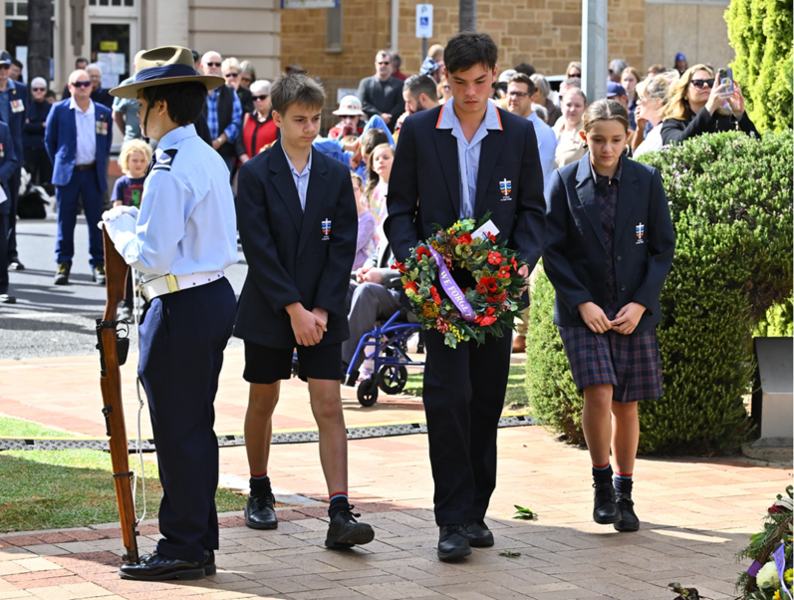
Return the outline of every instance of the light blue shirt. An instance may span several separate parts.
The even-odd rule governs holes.
[[[537,140],[544,182],[544,188],[549,189],[551,177],[554,170],[554,162],[557,143],[557,138],[552,128],[548,125],[533,112],[526,118],[533,124]]]
[[[114,238],[114,244],[129,265],[144,273],[159,275],[171,274],[178,275],[220,271],[238,262],[235,210],[228,170],[222,158],[197,135],[193,124],[174,129],[161,138],[156,151],[157,163],[145,181],[139,216],[135,233],[125,232]],[[178,150],[172,161],[164,151],[172,149]]]
[[[487,135],[489,130],[502,130],[501,120],[495,104],[489,99],[484,118],[471,141],[467,141],[454,110],[454,98],[450,98],[444,105],[436,129],[450,129],[457,142],[460,183],[460,198],[461,202],[460,215],[461,219],[473,217],[480,158],[481,142]]]
[[[76,150],[75,165],[79,166],[91,164],[96,161],[96,129],[95,106],[93,101],[89,100],[90,103],[88,109],[84,112],[80,109],[73,96],[70,102],[70,109],[74,111],[76,126]]]
[[[308,161],[303,171],[299,173],[295,167],[281,144],[281,146],[288,164],[298,192],[302,210],[305,211],[307,189],[308,189],[312,160],[312,156],[310,152]]]

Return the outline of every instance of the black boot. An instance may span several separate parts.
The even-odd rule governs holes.
[[[351,512],[354,507],[348,504],[348,507],[338,512],[330,521],[327,537],[325,541],[325,546],[329,548],[349,548],[355,545],[362,545],[371,542],[374,538],[374,530],[369,524],[357,522],[354,517],[361,516]]]
[[[264,530],[277,528],[278,522],[274,507],[275,501],[272,492],[269,491],[265,492],[252,492],[249,496],[244,512],[246,526],[250,528]]]
[[[460,524],[441,525],[439,540],[437,548],[437,555],[440,560],[446,562],[454,561],[465,557],[471,554],[471,550],[466,527]]]
[[[621,518],[621,514],[616,501],[616,497],[613,483],[611,481],[600,483],[594,483],[593,486],[595,490],[594,497],[594,505],[593,518],[596,523],[603,524],[610,524],[619,522]]]
[[[467,532],[467,537],[470,547],[490,547],[494,545],[494,538],[493,534],[486,525],[483,520],[472,520],[467,521],[465,525]]]
[[[640,524],[639,520],[634,511],[634,504],[630,495],[622,494],[616,494],[617,505],[619,509],[621,517],[619,521],[614,523],[614,527],[617,531],[628,532],[638,531]]]

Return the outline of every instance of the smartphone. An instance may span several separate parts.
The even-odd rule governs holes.
[[[729,67],[724,69],[720,68],[717,73],[718,84],[727,84],[728,86],[725,91],[728,92],[734,92],[733,77],[732,71]]]

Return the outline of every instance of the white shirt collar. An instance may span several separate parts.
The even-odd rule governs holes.
[[[86,115],[90,115],[94,114],[95,110],[94,103],[93,101],[89,99],[89,106],[86,111],[82,111],[77,104],[73,95],[70,99],[69,109],[78,111],[82,114]]]

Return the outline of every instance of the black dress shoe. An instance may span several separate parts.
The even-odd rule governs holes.
[[[259,494],[250,494],[244,511],[245,523],[248,528],[264,530],[277,528],[278,522],[274,507],[275,501],[272,493],[261,493]]]
[[[616,497],[613,483],[610,481],[605,483],[593,484],[594,489],[595,487],[593,518],[596,523],[601,524],[610,524],[619,522],[621,518],[621,514],[616,501]]]
[[[614,527],[617,531],[628,532],[633,532],[638,530],[640,526],[640,522],[634,511],[634,504],[630,496],[624,496],[616,494],[617,504],[620,510],[621,518],[618,522],[614,523]]]
[[[17,259],[13,259],[9,262],[8,269],[8,270],[12,270],[19,271],[25,270],[25,266]]]
[[[204,579],[205,575],[205,563],[208,559],[206,552],[204,560],[200,563],[171,558],[160,554],[156,552],[143,556],[138,564],[125,564],[120,567],[118,573],[121,578],[142,581],[194,580]],[[213,552],[211,569],[214,569],[214,554]]]
[[[467,533],[467,537],[470,547],[490,547],[494,545],[494,538],[493,534],[486,525],[483,520],[469,520],[465,525]]]
[[[0,304],[15,304],[16,302],[16,298],[6,293],[2,293],[4,294],[0,294]]]
[[[204,549],[204,559],[201,564],[204,569],[205,576],[215,575],[217,571],[215,560],[214,551],[211,549]]]
[[[374,530],[369,524],[357,522],[354,517],[361,516],[351,512],[354,507],[348,504],[348,509],[340,511],[330,522],[325,544],[329,548],[349,548],[355,545],[362,545],[371,542],[374,538]]]
[[[440,560],[446,562],[455,561],[463,558],[471,554],[471,549],[466,528],[462,524],[441,525],[439,540],[437,550],[437,555]]]

